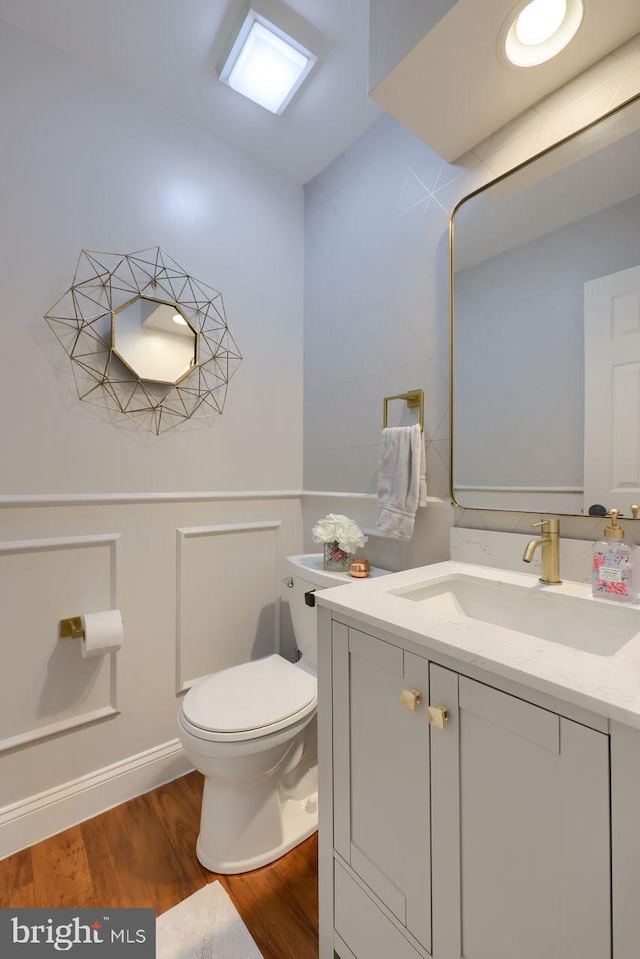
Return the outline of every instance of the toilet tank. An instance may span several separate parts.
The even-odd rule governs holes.
[[[323,570],[323,553],[314,553],[288,557],[285,562],[286,583],[290,587],[287,591],[295,637],[296,645],[302,656],[302,665],[307,666],[315,672],[317,661],[317,614],[315,606],[307,604],[305,594],[326,588],[360,581],[346,573]],[[370,577],[385,575],[390,571],[371,566]]]

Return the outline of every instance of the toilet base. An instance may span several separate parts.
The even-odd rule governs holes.
[[[202,834],[199,835],[196,847],[196,854],[199,861],[206,869],[219,874],[232,874],[248,872],[275,861],[316,832],[318,824],[318,812],[317,791],[303,799],[285,798],[281,804],[282,841],[275,847],[251,858],[234,861],[221,861],[207,854],[202,842]]]

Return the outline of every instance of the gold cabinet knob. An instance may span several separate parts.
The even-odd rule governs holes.
[[[411,711],[415,711],[417,707],[421,703],[422,699],[421,693],[415,689],[408,690],[404,689],[401,694],[401,705]]]
[[[429,706],[427,712],[427,716],[429,724],[440,730],[444,730],[449,718],[449,713],[447,708],[443,706]]]

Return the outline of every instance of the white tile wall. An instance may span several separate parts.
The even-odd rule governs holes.
[[[428,480],[430,496],[448,497],[449,430],[448,425],[448,221],[452,208],[460,198],[640,91],[640,35],[492,135],[454,165],[448,164],[386,114],[306,187],[305,418],[305,489],[375,492],[378,435],[382,425],[383,396],[420,387],[425,388]],[[532,521],[529,514],[458,511],[457,525],[509,530]],[[590,532],[577,520],[574,536],[590,536]],[[412,412],[405,410],[401,422],[411,422]]]
[[[384,396],[423,386],[426,398],[426,424],[432,496],[447,495],[448,425],[448,325],[446,304],[429,275],[429,264],[438,263],[446,275],[446,234],[449,214],[434,195],[440,178],[445,186],[452,176],[442,177],[444,162],[395,121],[386,116],[307,186],[306,247],[305,394],[306,488],[375,492],[378,444]],[[390,409],[390,422],[413,423],[413,413],[399,404]]]

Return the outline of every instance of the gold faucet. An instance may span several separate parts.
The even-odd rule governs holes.
[[[528,563],[532,561],[536,549],[541,546],[541,575],[538,580],[543,584],[554,585],[561,584],[559,573],[559,519],[544,519],[539,523],[532,524],[532,528],[542,528],[541,536],[530,541],[526,547],[523,556],[523,561]]]

